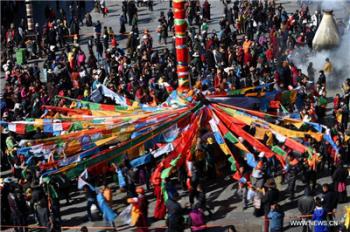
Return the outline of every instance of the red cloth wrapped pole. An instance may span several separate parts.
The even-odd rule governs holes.
[[[189,89],[189,74],[188,70],[189,70],[188,66],[189,60],[189,53],[186,42],[187,23],[185,19],[186,13],[185,6],[186,0],[174,0],[173,3],[174,18],[175,30],[175,39],[177,63],[178,86],[178,90],[180,93],[185,90]]]

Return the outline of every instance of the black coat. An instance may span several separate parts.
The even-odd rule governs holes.
[[[332,176],[333,181],[336,183],[342,182],[346,182],[347,176],[348,176],[348,172],[346,168],[342,167],[338,167],[335,171]]]
[[[291,72],[289,68],[287,67],[286,67],[282,69],[282,73],[281,78],[282,76],[282,81],[284,85],[285,88],[289,86],[288,85],[292,84],[291,83]]]
[[[301,214],[304,215],[312,214],[313,211],[315,207],[315,202],[313,197],[311,196],[304,196],[298,200],[298,208]]]
[[[271,204],[275,202],[278,202],[279,198],[279,190],[275,188],[269,188],[265,194],[262,198],[261,202],[263,206],[265,214],[267,215],[269,213]]]
[[[329,191],[325,193],[324,192],[322,204],[324,209],[328,212],[332,212],[334,208],[335,210],[337,207],[338,200],[337,199],[337,195],[336,193],[332,191]]]
[[[185,213],[184,210],[178,202],[171,199],[168,199],[165,204],[168,212],[168,217],[167,222],[168,228],[168,232],[180,232],[184,231],[185,226],[184,225],[184,221],[183,214]]]
[[[42,188],[40,187],[35,187],[33,188],[32,189],[32,196],[31,200],[32,204],[36,203],[40,203],[38,202],[40,201],[44,198],[46,199],[45,193],[44,192]]]
[[[205,59],[206,57],[206,62],[208,66],[209,69],[215,68],[215,61],[213,53],[209,50],[206,51]]]

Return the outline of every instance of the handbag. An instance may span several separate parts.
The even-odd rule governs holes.
[[[340,193],[345,191],[346,190],[346,186],[344,182],[339,182],[337,187],[337,191],[340,192]]]

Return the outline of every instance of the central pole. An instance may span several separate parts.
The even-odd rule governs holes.
[[[33,11],[32,0],[25,0],[25,4],[27,20],[27,24],[28,30],[29,32],[33,32],[34,28],[33,13]]]
[[[189,89],[189,52],[186,41],[187,33],[186,35],[187,29],[186,13],[185,6],[186,0],[174,0],[173,3],[174,18],[175,30],[175,43],[176,53],[177,65],[178,87],[178,92],[182,92]]]

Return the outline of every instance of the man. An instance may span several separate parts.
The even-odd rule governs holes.
[[[70,25],[70,33],[71,35],[75,35],[79,36],[80,27],[79,24],[78,18],[75,16],[71,24]]]
[[[324,185],[323,183],[322,190],[323,191],[322,204],[323,208],[326,210],[327,214],[335,212],[335,210],[337,207],[338,200],[337,198],[337,194],[333,191],[330,188],[329,184],[325,183]]]
[[[26,231],[26,229],[22,227],[15,227],[18,226],[26,226],[27,224],[26,220],[27,216],[27,207],[23,195],[19,189],[13,187],[15,186],[11,186],[11,188],[10,192],[8,196],[8,201],[12,220],[14,227],[15,225],[14,231],[19,232]]]
[[[83,192],[84,190],[87,201],[87,211],[88,219],[89,221],[93,221],[92,215],[91,212],[91,207],[93,204],[100,210],[98,206],[97,200],[96,197],[96,193],[90,186],[86,185],[83,186]]]
[[[279,191],[276,187],[276,185],[274,179],[268,179],[264,186],[266,190],[265,191],[261,200],[261,202],[264,208],[264,211],[265,215],[268,215],[270,210],[271,205],[272,205],[276,202],[278,202],[279,196]]]
[[[178,201],[180,198],[179,194],[176,192],[172,195],[171,199],[169,196],[169,198],[166,202],[166,206],[168,213],[167,224],[168,228],[168,232],[181,232],[185,230],[184,220],[183,216],[185,212],[185,209],[183,208],[182,207]]]
[[[42,216],[40,219],[39,210],[39,204],[43,209],[44,202],[41,202],[42,199],[47,199],[47,198],[42,187],[41,185],[40,187],[38,180],[34,180],[31,184],[30,187],[32,191],[31,201],[30,199],[31,206],[34,210],[35,216],[37,221],[40,225],[44,220]]]
[[[130,27],[132,24],[132,19],[137,12],[137,9],[135,4],[134,1],[128,1],[127,6],[128,16],[128,20]]]
[[[294,199],[295,186],[297,177],[297,175],[299,172],[299,162],[292,154],[288,156],[288,160],[289,162],[287,170],[288,189],[289,195],[290,193],[290,198],[291,200]]]
[[[127,22],[127,7],[128,1],[127,0],[123,0],[122,5],[122,10],[123,14],[120,16],[123,16],[126,24]]]
[[[333,71],[333,66],[329,59],[330,58],[326,58],[325,62],[326,61],[323,67],[323,70],[326,75],[331,75]]]
[[[97,20],[94,30],[95,32],[96,40],[100,40],[102,30],[102,26],[99,20]]]
[[[307,185],[304,191],[304,196],[299,199],[298,202],[298,209],[302,216],[303,215],[311,215],[315,207],[315,203],[314,199],[311,195],[310,187],[308,186]],[[303,232],[311,232],[311,228],[307,225],[303,226]]]
[[[208,211],[210,217],[212,214],[212,212],[211,212],[209,207],[207,206],[205,193],[201,184],[198,184],[197,189],[197,195],[196,197],[198,201],[198,207],[203,210],[204,213],[205,210]]]

